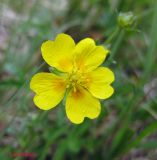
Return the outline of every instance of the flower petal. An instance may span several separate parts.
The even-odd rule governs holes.
[[[70,72],[73,66],[73,52],[75,47],[75,43],[73,39],[69,35],[61,33],[62,34],[58,34],[58,35],[54,41],[50,41],[50,40],[47,41],[42,44],[41,49],[42,55],[44,59],[50,66],[54,67],[63,72]]]
[[[92,38],[87,38],[83,40],[82,40],[76,45],[75,52],[76,56],[75,60],[76,64],[76,67],[81,70],[89,71],[93,70],[103,63],[104,59],[105,61],[106,55],[107,55],[109,51],[105,48],[102,46],[96,46],[94,40],[90,39]]]
[[[30,83],[30,87],[36,94],[34,98],[34,102],[39,108],[44,110],[48,110],[56,106],[63,98],[65,91],[65,86],[66,86],[63,78],[55,75],[56,74],[48,73],[39,73],[35,75],[34,75]]]
[[[86,90],[80,87],[81,88],[77,88],[76,91],[71,90],[67,96],[66,105],[66,112],[67,116],[71,122],[76,123],[74,124],[79,124],[83,122],[84,118],[87,117],[91,119],[97,118],[101,110],[101,106],[99,100],[95,98]]]
[[[105,67],[100,67],[98,68],[90,73],[89,72],[88,79],[87,88],[92,94],[94,96],[97,98],[104,99],[108,98],[113,94],[114,90],[110,85],[114,80],[114,76],[113,72],[109,69]]]

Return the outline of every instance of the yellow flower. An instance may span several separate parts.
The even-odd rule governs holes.
[[[90,38],[86,38],[82,40],[77,44],[75,44],[74,40],[68,35],[62,33],[58,35],[54,41],[49,40],[43,43],[41,47],[41,50],[43,58],[50,66],[56,68],[60,74],[48,73],[38,73],[31,78],[30,87],[36,94],[34,98],[34,102],[39,108],[44,110],[48,110],[56,106],[63,98],[66,94],[66,102],[65,106],[67,116],[71,122],[78,124],[83,122],[85,117],[92,119],[96,118],[100,114],[101,108],[100,104],[99,99],[104,99],[108,98],[113,94],[114,90],[110,85],[114,80],[114,76],[113,72],[109,69],[105,67],[99,67],[105,59],[109,51],[102,46],[96,46],[94,41]]]

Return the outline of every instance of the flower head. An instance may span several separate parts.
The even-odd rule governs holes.
[[[58,105],[66,94],[66,102],[65,107],[67,116],[71,122],[78,124],[83,122],[85,117],[92,119],[96,118],[100,113],[101,107],[99,99],[104,99],[108,98],[113,94],[114,90],[111,86],[111,84],[114,80],[114,76],[113,72],[109,69],[105,67],[99,67],[105,59],[109,51],[102,46],[96,46],[94,41],[90,38],[86,38],[82,40],[76,45],[74,41],[69,35],[61,33],[57,36],[53,42],[49,40],[43,43],[41,47],[41,50],[43,58],[50,66],[55,68],[60,71],[60,74],[48,73],[38,73],[31,78],[30,87],[36,94],[34,98],[34,102],[39,108],[44,110],[48,110]]]

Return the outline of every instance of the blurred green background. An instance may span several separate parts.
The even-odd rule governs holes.
[[[13,153],[31,153],[36,155],[34,159],[43,160],[114,160],[157,160],[157,58],[157,0],[50,0],[0,0],[0,160],[19,160],[28,159],[31,157],[14,156]],[[67,120],[63,103],[49,111],[43,111],[34,106],[32,99],[33,94],[29,87],[30,78],[37,72],[44,71],[48,71],[48,65],[45,64],[41,56],[40,47],[42,42],[49,39],[53,39],[57,34],[62,32],[70,34],[77,42],[83,38],[87,37],[91,37],[96,40],[97,44],[101,44],[106,46],[111,49],[111,54],[104,64],[113,70],[116,76],[116,80],[114,83],[115,93],[111,98],[102,102],[102,110],[101,114],[97,119],[93,120],[86,119],[84,123],[79,125],[74,125]],[[132,11],[135,16],[135,20],[134,24],[126,28],[118,27],[117,19],[120,12],[127,12]]]

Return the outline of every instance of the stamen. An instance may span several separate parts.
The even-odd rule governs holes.
[[[84,77],[86,76],[78,70],[76,70],[78,69],[74,67],[72,72],[68,75],[67,81],[67,85],[66,88],[72,87],[75,93],[77,89],[77,86],[85,86],[86,84],[89,80],[89,79]]]
[[[74,89],[74,92],[76,92],[76,87],[72,88]]]

